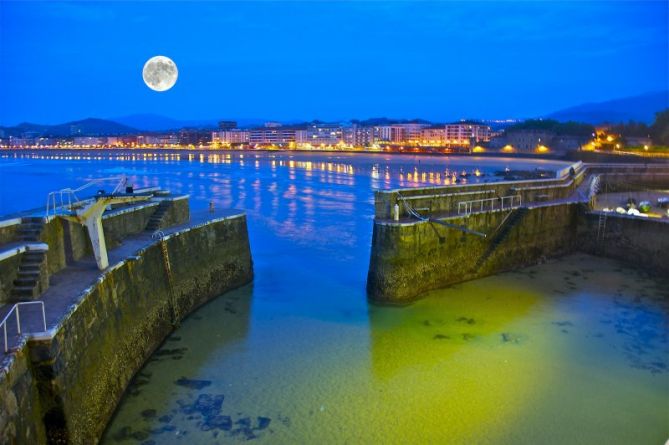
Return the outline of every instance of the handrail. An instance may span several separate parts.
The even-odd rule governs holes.
[[[459,202],[457,211],[458,215],[463,215],[468,216],[472,214],[475,206],[478,207],[478,212],[497,210],[496,209],[495,203],[499,203],[499,209],[502,210],[518,208],[522,205],[522,195],[510,195],[508,196],[489,198]],[[507,203],[505,207],[505,202]]]
[[[45,216],[50,217],[50,209],[51,207],[55,216],[58,208],[67,207],[71,210],[74,205],[80,204],[82,200],[80,200],[76,194],[92,186],[100,183],[114,180],[118,180],[119,182],[113,190],[112,194],[118,193],[123,186],[127,183],[127,177],[124,175],[111,177],[94,179],[75,189],[69,188],[65,188],[60,190],[49,192],[47,199]],[[57,205],[57,197],[59,197],[60,205]]]
[[[17,333],[21,335],[20,311],[19,309],[21,305],[26,305],[37,304],[41,305],[43,326],[45,332],[47,330],[46,323],[44,303],[41,301],[32,301],[28,302],[21,302],[14,304],[10,310],[6,315],[2,321],[0,322],[0,326],[2,326],[4,334],[4,352],[7,353],[9,349],[8,344],[7,326],[7,322],[11,316],[13,312],[15,313],[17,328]]]

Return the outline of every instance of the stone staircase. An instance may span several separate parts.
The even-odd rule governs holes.
[[[163,220],[167,211],[168,211],[171,205],[171,201],[164,200],[159,203],[157,210],[154,213],[150,218],[145,230],[151,232],[153,232],[161,228]]]
[[[28,250],[21,254],[21,259],[18,267],[18,271],[10,293],[12,299],[16,301],[20,301],[33,300],[42,293],[46,288],[47,283],[43,282],[42,277],[43,266],[46,260],[46,251],[40,250]],[[40,217],[24,217],[18,229],[17,240],[23,243],[36,243],[40,242],[40,236],[44,227],[44,219]]]
[[[41,280],[42,266],[46,259],[46,251],[29,251],[23,252],[19,266],[17,276],[13,283],[13,287],[11,293],[13,299],[19,301],[33,300],[45,290]]]
[[[492,234],[487,248],[483,255],[478,260],[474,268],[475,271],[479,270],[486,262],[498,247],[508,236],[511,231],[522,219],[529,211],[526,207],[520,207],[511,211],[511,212],[502,222]]]
[[[39,238],[44,226],[44,222],[43,218],[39,217],[29,217],[27,218],[23,218],[21,224],[18,229],[18,235],[20,241],[31,242],[38,242]]]

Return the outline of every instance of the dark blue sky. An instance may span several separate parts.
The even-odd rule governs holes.
[[[179,119],[254,118],[286,120],[301,119],[340,119],[380,116],[450,120],[465,117],[488,118],[529,117],[585,102],[600,101],[668,88],[668,2],[470,2],[338,2],[207,2],[79,3],[1,2],[0,11],[0,124],[13,124],[23,121],[55,123],[88,117],[112,117],[138,113],[156,113]],[[146,59],[158,53],[172,58],[180,68],[177,86],[165,93],[152,92],[142,83],[141,70]]]

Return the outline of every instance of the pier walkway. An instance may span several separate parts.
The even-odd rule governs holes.
[[[669,181],[669,165],[635,165],[626,173],[626,165],[612,164],[576,164],[574,174],[551,180],[511,181],[423,188],[414,188],[377,192],[377,198],[385,201],[388,208],[384,211],[376,210],[376,222],[382,224],[414,224],[424,221],[439,223],[453,219],[494,211],[510,211],[521,207],[528,208],[546,207],[565,204],[590,203],[597,209],[601,207],[592,202],[593,197],[601,192],[593,181],[599,176],[613,175],[623,177],[627,173],[637,175],[650,171],[653,175],[663,177],[665,181]],[[398,203],[399,218],[395,218],[392,202]],[[654,196],[669,196],[669,192],[657,192],[650,194]]]
[[[139,251],[159,241],[148,231],[126,237],[119,246],[108,251],[110,266],[106,270],[100,271],[93,256],[87,257],[69,264],[64,268],[51,276],[49,287],[37,298],[30,301],[43,302],[45,311],[46,333],[43,327],[42,311],[38,304],[21,306],[20,311],[20,319],[22,335],[17,334],[15,313],[7,319],[7,336],[9,351],[5,353],[5,347],[2,328],[0,331],[0,373],[8,357],[21,342],[23,337],[28,336],[39,337],[43,335],[50,336],[49,331],[53,330],[85,294],[86,289],[92,286],[105,271],[117,264],[135,255]],[[242,211],[231,209],[217,209],[213,211],[203,210],[190,213],[189,222],[160,230],[166,236],[196,227],[207,222],[235,217],[243,214]],[[4,319],[15,303],[10,303],[0,306],[0,320]],[[19,243],[7,244],[2,247],[12,248],[13,244],[23,244]]]

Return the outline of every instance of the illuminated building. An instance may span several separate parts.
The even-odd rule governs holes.
[[[371,126],[363,126],[356,124],[352,124],[352,125],[343,129],[343,140],[345,144],[357,147],[363,147],[372,145],[379,141],[379,127]]]
[[[450,145],[468,145],[473,141],[474,143],[487,142],[491,140],[492,131],[490,126],[472,123],[461,122],[459,123],[448,124],[445,126],[446,136],[445,134],[446,143]]]
[[[313,146],[318,146],[322,145],[329,146],[333,146],[343,142],[343,132],[341,126],[334,124],[326,124],[318,123],[310,125],[305,129],[296,130],[295,137],[295,142],[299,144],[309,144]]]
[[[421,139],[422,145],[437,146],[441,146],[445,144],[446,138],[446,130],[444,126],[431,126],[422,129]]]
[[[212,143],[231,144],[242,144],[249,143],[250,137],[249,131],[243,130],[231,129],[233,130],[220,131],[212,132]]]
[[[286,145],[295,141],[297,129],[289,127],[264,127],[260,128],[249,129],[249,143],[255,145]]]
[[[404,142],[411,143],[419,143],[422,137],[422,129],[428,126],[427,124],[419,123],[401,123],[382,126],[379,127],[379,141],[400,143]]]

